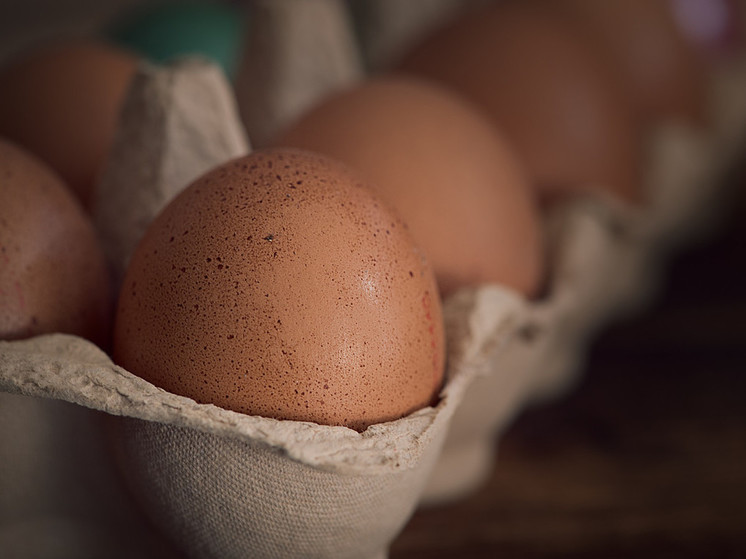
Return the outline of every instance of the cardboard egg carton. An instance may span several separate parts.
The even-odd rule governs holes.
[[[713,128],[706,136],[675,124],[662,125],[650,142],[651,164],[646,181],[653,202],[646,210],[633,210],[607,198],[584,198],[570,201],[548,216],[546,226],[551,245],[547,296],[530,302],[498,284],[462,290],[444,302],[449,365],[439,404],[396,421],[372,426],[362,433],[345,428],[246,416],[166,392],[118,367],[95,345],[74,336],[55,334],[0,344],[0,392],[0,405],[20,397],[46,409],[44,421],[67,421],[55,405],[69,401],[74,409],[91,408],[90,424],[106,418],[107,436],[82,434],[101,469],[113,470],[103,446],[110,443],[130,490],[153,523],[193,557],[386,557],[388,546],[418,505],[458,498],[477,488],[491,469],[498,437],[527,403],[563,394],[578,377],[589,340],[609,320],[642,307],[653,295],[668,254],[712,222],[723,194],[715,189],[736,152],[746,120],[746,62],[724,70],[713,79]],[[169,68],[141,67],[128,94],[112,156],[98,186],[95,220],[119,279],[132,251],[153,217],[183,188],[205,170],[250,150],[229,84],[214,66],[201,61],[187,61]],[[326,93],[364,77],[343,3],[333,0],[305,3],[300,18],[293,0],[257,2],[253,16],[262,56],[248,57],[237,88],[249,126],[268,136]],[[86,534],[71,544],[70,553],[104,533],[110,542],[141,539],[150,543],[138,556],[163,556],[147,526],[131,519],[122,532],[98,530],[90,523],[78,531]],[[114,519],[113,507],[127,507],[124,499],[107,502],[93,495],[89,508],[108,521]],[[5,441],[34,436],[25,423]],[[253,91],[248,103],[240,92]],[[12,470],[23,479],[23,468]]]
[[[168,393],[116,366],[98,347],[73,335],[53,334],[22,341],[0,342],[0,391],[69,402],[114,416],[108,438],[128,485],[155,524],[196,557],[274,557],[384,557],[388,546],[414,511],[439,452],[451,417],[470,376],[464,373],[453,374],[436,408],[427,408],[396,421],[372,426],[362,434],[347,428],[247,416]],[[214,66],[200,61],[189,61],[166,69],[143,65],[135,76],[123,109],[120,128],[107,169],[98,186],[95,215],[108,254],[120,280],[131,253],[150,221],[185,185],[208,168],[249,151],[227,82]]]

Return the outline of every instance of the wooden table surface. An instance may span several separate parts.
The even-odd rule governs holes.
[[[703,245],[690,248],[670,263],[664,290],[654,306],[638,317],[605,329],[594,343],[582,381],[573,392],[558,401],[523,412],[500,442],[498,463],[489,481],[479,492],[453,505],[418,511],[393,545],[391,559],[510,558],[735,558],[746,557],[746,202],[746,194],[738,194],[721,231]],[[746,191],[746,174],[740,172],[737,186]]]

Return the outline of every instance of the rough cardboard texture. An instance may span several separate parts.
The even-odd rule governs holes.
[[[316,468],[343,473],[389,473],[414,468],[456,405],[463,379],[452,378],[437,408],[426,408],[397,421],[370,426],[363,434],[344,427],[320,426],[314,423],[278,420],[241,414],[210,405],[199,404],[190,399],[169,393],[113,364],[107,355],[93,344],[75,336],[60,334],[52,334],[21,341],[0,343],[0,391],[63,400],[112,414],[194,429],[228,439],[253,440],[281,450],[287,457]]]
[[[105,250],[117,276],[122,277],[130,255],[149,224],[165,205],[192,180],[222,161],[248,153],[249,144],[238,118],[236,105],[228,83],[216,66],[197,60],[190,60],[165,69],[143,63],[134,78],[130,93],[126,99],[110,159],[97,185],[93,212]]]
[[[117,477],[100,422],[102,414],[64,401],[0,392],[0,548],[2,557],[18,559],[38,559],[44,557],[59,559],[77,559],[88,557],[166,559],[170,558],[161,537],[147,525],[141,513],[136,510]]]
[[[386,548],[412,513],[426,478],[421,474],[429,469],[437,454],[436,446],[431,446],[419,460],[420,466],[399,472],[376,475],[333,473],[289,459],[278,449],[270,449],[250,437],[244,440],[228,439],[166,424],[128,420],[120,428],[118,439],[123,469],[131,478],[131,485],[144,502],[154,520],[196,557],[245,558],[370,558],[384,556]]]

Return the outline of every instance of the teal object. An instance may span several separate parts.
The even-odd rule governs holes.
[[[201,55],[215,61],[231,79],[237,71],[246,31],[246,15],[243,10],[224,2],[195,1],[181,0],[147,5],[123,17],[112,26],[108,34],[111,40],[155,63],[166,63],[187,55]]]

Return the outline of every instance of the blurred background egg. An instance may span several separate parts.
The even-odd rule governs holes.
[[[649,126],[663,119],[673,119],[700,126],[706,125],[707,108],[704,65],[698,52],[688,40],[677,23],[670,0],[544,0],[547,5],[557,9],[578,25],[578,29],[588,34],[600,50],[606,51],[618,69],[644,123]],[[706,0],[702,5],[710,3]]]
[[[177,58],[189,55],[201,55],[220,65],[227,76],[233,77],[237,69],[247,21],[245,11],[228,2],[181,0],[174,1],[146,3],[133,10],[126,12],[109,27],[108,36],[116,43],[155,63],[168,63]]]
[[[93,185],[111,146],[121,104],[136,66],[135,57],[120,49],[92,40],[64,40],[43,44],[16,57],[0,69],[0,134],[33,152],[53,168],[72,189],[84,206],[90,207]]]
[[[541,281],[543,256],[538,212],[526,178],[509,147],[479,111],[459,97],[438,85],[411,78],[389,77],[371,80],[327,98],[303,116],[275,140],[276,144],[313,150],[337,158],[363,174],[373,189],[400,214],[432,263],[442,295],[447,296],[459,288],[487,283],[501,283],[525,295],[534,295]]]
[[[20,339],[45,333],[60,332],[78,335],[90,339],[105,348],[108,344],[111,314],[109,291],[109,279],[103,256],[91,223],[78,202],[69,190],[45,164],[18,146],[0,138],[0,339]]]
[[[472,10],[431,34],[399,61],[398,70],[436,80],[463,95],[483,109],[493,123],[511,143],[527,169],[531,181],[545,201],[579,191],[602,190],[629,202],[640,202],[643,197],[641,186],[641,139],[632,106],[617,77],[606,62],[554,11],[536,3],[506,1]]]
[[[364,429],[370,424],[393,420],[433,403],[441,386],[444,369],[444,335],[440,305],[433,272],[413,242],[403,223],[342,164],[315,154],[293,150],[267,150],[234,160],[207,173],[182,192],[154,221],[133,256],[120,295],[115,331],[114,360],[135,374],[171,392],[247,414]]]

